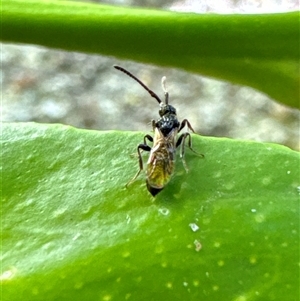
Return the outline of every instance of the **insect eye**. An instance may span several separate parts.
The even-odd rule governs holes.
[[[176,116],[176,110],[173,106],[169,106],[169,111],[171,114],[175,114]]]

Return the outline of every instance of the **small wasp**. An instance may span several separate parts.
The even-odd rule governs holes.
[[[144,143],[138,145],[137,149],[139,160],[139,169],[133,179],[128,182],[126,186],[133,182],[138,176],[143,169],[143,162],[141,154],[141,151],[148,151],[150,154],[147,164],[146,181],[148,191],[154,196],[162,190],[170,180],[175,168],[174,164],[175,162],[176,149],[181,145],[180,154],[185,170],[188,171],[184,158],[185,144],[186,139],[188,139],[188,147],[196,154],[204,157],[204,155],[200,154],[193,150],[192,145],[191,136],[188,132],[181,134],[176,142],[176,135],[187,125],[188,129],[195,133],[195,132],[188,120],[184,119],[181,123],[178,121],[175,108],[168,104],[169,96],[165,86],[166,77],[162,77],[162,86],[165,96],[165,103],[163,103],[159,97],[143,83],[131,73],[123,68],[118,66],[113,67],[123,72],[138,82],[144,89],[148,91],[151,96],[157,100],[160,106],[159,112],[160,118],[156,121],[152,119],[152,125],[154,133],[154,137],[147,135],[144,136]],[[147,143],[146,139],[153,143],[152,149]]]

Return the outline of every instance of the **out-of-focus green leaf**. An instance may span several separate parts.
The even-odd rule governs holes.
[[[196,73],[210,76],[253,87],[290,106],[299,107],[299,12],[275,14],[249,15],[228,15],[180,13],[133,8],[126,8],[68,1],[2,0],[2,25],[1,40],[7,42],[39,44],[44,46],[74,51],[91,52],[165,66],[180,68]]]

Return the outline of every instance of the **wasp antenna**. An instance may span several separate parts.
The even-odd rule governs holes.
[[[156,93],[155,93],[151,90],[142,82],[132,74],[130,72],[123,68],[119,66],[116,66],[115,64],[114,68],[120,71],[121,71],[126,74],[130,77],[137,81],[146,91],[148,91],[149,94],[159,102],[157,103],[161,103],[162,102],[161,100]]]
[[[166,88],[166,76],[163,76],[161,81],[163,90],[165,93],[165,104],[168,104],[169,94]]]

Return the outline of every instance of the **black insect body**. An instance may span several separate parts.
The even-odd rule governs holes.
[[[150,154],[147,164],[146,178],[147,188],[150,193],[154,196],[162,190],[170,180],[173,173],[174,174],[176,149],[180,146],[180,156],[182,159],[184,167],[188,171],[184,158],[185,144],[187,138],[188,146],[194,153],[204,157],[193,150],[190,132],[186,132],[180,135],[176,141],[177,134],[186,126],[193,132],[195,132],[188,120],[184,119],[181,123],[178,121],[175,108],[168,104],[169,95],[165,87],[165,77],[162,78],[162,85],[165,95],[165,102],[164,104],[157,95],[138,79],[128,71],[123,68],[118,66],[113,66],[118,70],[123,72],[135,80],[148,91],[151,96],[157,100],[160,105],[159,113],[160,117],[157,121],[152,120],[152,125],[154,133],[154,137],[147,135],[144,136],[144,143],[138,145],[137,149],[139,160],[139,170],[133,178],[127,185],[133,182],[138,176],[143,169],[143,163],[141,151],[148,151]],[[148,145],[146,139],[153,143],[152,148]]]

